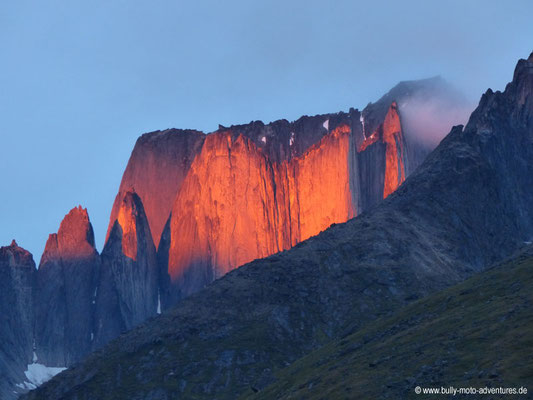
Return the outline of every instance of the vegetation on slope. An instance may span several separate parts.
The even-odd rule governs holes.
[[[250,391],[244,397],[252,399],[314,399],[443,398],[435,395],[416,395],[415,387],[461,387],[488,388],[527,387],[529,394],[516,397],[501,395],[502,398],[533,398],[533,299],[533,247],[529,248],[515,258],[485,272],[476,275],[462,283],[412,303],[390,318],[377,320],[361,330],[338,339],[305,357],[278,373],[279,381],[257,394]],[[500,398],[496,395],[482,398]]]

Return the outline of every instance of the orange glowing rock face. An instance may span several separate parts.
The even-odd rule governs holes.
[[[130,158],[122,179],[119,190],[113,205],[106,237],[106,242],[114,223],[117,219],[122,200],[128,191],[134,190],[141,200],[146,214],[154,243],[157,249],[163,228],[168,218],[176,196],[194,158],[201,148],[205,135],[199,131],[174,129],[149,133],[142,136],[138,139]]]
[[[300,242],[317,234],[334,223],[343,223],[357,214],[350,190],[349,154],[350,150],[350,128],[346,125],[341,125],[326,136],[318,143],[310,148],[302,157],[292,159],[288,164],[282,163],[281,171],[287,170],[288,183],[290,224],[291,240],[290,245],[283,248],[291,247]]]
[[[173,281],[185,279],[191,270],[204,275],[208,282],[247,262],[287,249],[327,228],[333,223],[344,222],[356,214],[349,183],[350,129],[344,124],[330,133],[301,156],[281,163],[274,163],[249,139],[241,135],[235,137],[231,131],[217,132],[207,136],[201,152],[194,161],[177,197],[172,211],[169,259],[169,273]]]
[[[358,152],[362,152],[366,150],[369,146],[375,143],[380,139],[379,130],[378,128],[378,130],[374,132],[363,141],[358,150]]]
[[[366,138],[360,146],[357,152],[363,152],[374,143],[380,142],[385,144],[385,174],[383,192],[383,198],[385,198],[390,194],[396,190],[405,179],[404,154],[404,144],[401,123],[396,102],[393,102],[390,107],[386,115],[383,123],[370,136]]]
[[[60,225],[58,232],[50,235],[46,244],[41,263],[49,259],[56,259],[61,258],[66,261],[81,259],[94,256],[96,252],[94,245],[94,235],[87,211],[80,206],[74,208],[65,216]]]
[[[137,220],[138,212],[137,207],[133,198],[133,192],[127,192],[124,196],[118,212],[117,220],[122,230],[122,251],[125,256],[130,258],[135,261],[137,258]]]
[[[385,118],[383,125],[383,140],[386,145],[386,155],[385,178],[383,196],[384,199],[390,194],[396,190],[405,179],[404,156],[404,152],[402,136],[402,131],[397,104],[393,102]]]
[[[218,132],[207,136],[202,150],[193,163],[173,207],[171,225],[171,246],[169,254],[169,272],[173,280],[180,279],[190,266],[211,263],[218,266],[214,277],[222,275],[231,269],[254,258],[266,256],[281,249],[275,239],[275,226],[269,220],[274,217],[274,172],[266,158],[252,142],[240,135],[234,142],[230,132]]]

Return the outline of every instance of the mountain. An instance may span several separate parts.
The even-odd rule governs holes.
[[[171,129],[144,134],[137,140],[113,205],[104,249],[99,256],[94,245],[94,235],[87,211],[77,206],[64,217],[57,233],[50,235],[38,269],[32,279],[28,324],[13,324],[14,334],[30,338],[34,352],[26,356],[25,350],[17,349],[17,361],[4,363],[13,378],[1,379],[1,384],[18,392],[33,388],[64,368],[73,365],[121,334],[168,308],[243,263],[288,249],[334,224],[343,222],[374,206],[398,187],[408,175],[408,167],[421,160],[409,154],[410,143],[422,143],[417,130],[404,129],[402,106],[406,114],[414,99],[419,97],[444,105],[433,113],[447,115],[452,107],[445,84],[430,79],[401,83],[376,104],[369,104],[362,113],[354,109],[344,112],[302,117],[296,121],[281,120],[266,124],[259,121],[219,129],[206,135],[199,131]],[[13,285],[20,285],[19,281],[5,280]],[[13,350],[1,350],[11,355]]]
[[[355,333],[347,334],[301,359],[279,373],[279,381],[260,393],[249,392],[246,399],[343,399],[347,398],[368,399],[381,399],[418,398],[414,387],[429,388],[486,388],[530,388],[533,376],[531,336],[533,328],[533,311],[531,307],[533,300],[533,249],[530,245],[526,250],[504,263],[485,272],[479,273],[462,283],[420,300],[400,310],[391,317],[374,322]],[[529,398],[522,393],[518,398]],[[504,394],[495,398],[510,397]]]
[[[0,398],[5,399],[13,398],[18,389],[15,385],[24,381],[25,377],[23,373],[27,365],[31,363],[33,355],[33,301],[36,270],[32,255],[21,247],[13,240],[10,246],[0,247],[0,308],[2,312],[0,316],[0,341],[1,345],[0,354]]]
[[[35,315],[35,352],[39,362],[50,367],[63,367],[72,365],[91,351],[92,345],[94,304],[96,281],[100,266],[100,258],[95,246],[93,229],[87,211],[80,206],[71,210],[64,218],[57,233],[49,236],[36,276]]]
[[[400,187],[377,206],[342,224],[338,224],[286,251],[252,262],[230,272],[201,291],[181,301],[175,308],[129,332],[28,395],[29,399],[94,399],[234,398],[249,391],[262,390],[275,382],[280,371],[298,359],[332,340],[357,331],[373,320],[389,316],[403,305],[463,280],[512,254],[533,236],[533,113],[533,55],[518,62],[512,81],[503,92],[487,91],[465,127],[456,126],[423,163]]]

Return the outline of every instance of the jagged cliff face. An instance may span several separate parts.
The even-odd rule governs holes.
[[[170,227],[171,241],[169,256],[169,272],[173,282],[179,282],[183,294],[189,294],[239,265],[288,248],[335,222],[342,222],[355,214],[349,187],[349,128],[342,125],[304,155],[279,164],[271,161],[249,138],[230,131],[209,135],[200,154],[193,164],[174,205]]]
[[[35,338],[36,354],[40,362],[48,366],[67,366],[79,360],[90,351],[93,326],[93,308],[95,281],[99,268],[99,256],[94,245],[94,235],[87,211],[80,206],[71,210],[61,222],[58,232],[49,236],[37,273],[37,284],[35,300]]]
[[[94,335],[93,348],[99,348],[122,333],[156,314],[158,305],[158,274],[155,249],[152,239],[151,232],[141,199],[135,192],[126,192],[121,201],[114,224],[101,256],[101,270],[96,290],[95,330]]]
[[[1,345],[0,358],[0,397],[4,399],[12,398],[15,384],[23,381],[24,377],[23,372],[26,366],[32,360],[33,340],[33,297],[34,293],[35,265],[31,253],[19,247],[14,240],[10,246],[0,247],[0,311],[0,341]]]
[[[332,224],[346,221],[357,213],[354,197],[351,191],[350,183],[353,178],[350,169],[350,159],[352,155],[351,140],[351,130],[348,125],[342,124],[329,133],[302,155],[280,165],[276,182],[282,188],[282,202],[278,202],[280,209],[279,213],[287,215],[288,224],[285,228],[290,234],[290,242],[285,242],[283,248],[287,249],[327,228]]]
[[[201,148],[205,135],[199,131],[170,129],[145,134],[138,139],[133,150],[121,182],[119,190],[112,208],[106,239],[109,237],[120,208],[122,200],[127,192],[134,189],[144,205],[154,243],[157,249],[163,228],[168,218],[177,193],[195,156]]]
[[[344,222],[391,193],[403,182],[405,176],[402,128],[395,102],[387,113],[383,122],[372,135],[365,139],[359,149],[355,148],[356,139],[351,127],[353,119],[343,118],[331,131],[329,118],[319,125],[327,133],[303,153],[278,162],[271,160],[267,152],[247,136],[239,133],[239,127],[208,135],[201,152],[193,163],[174,204],[170,226],[170,243],[168,261],[169,276],[184,297],[240,265],[289,248],[334,224]],[[361,178],[359,172],[361,162],[378,173]],[[370,197],[361,202],[360,186],[366,186]],[[289,147],[296,142],[297,135],[293,134],[288,143]],[[370,155],[362,157],[367,150]]]
[[[125,172],[112,210],[108,235],[119,215],[120,203],[126,192],[134,188],[144,205],[153,240],[158,251],[159,279],[165,308],[243,263],[287,249],[325,229],[333,223],[341,223],[374,206],[393,192],[425,157],[438,142],[427,144],[415,117],[410,119],[412,129],[407,131],[402,121],[402,109],[411,116],[416,115],[420,103],[437,105],[432,114],[424,113],[425,120],[433,120],[436,114],[449,119],[449,126],[458,121],[448,116],[458,97],[439,77],[426,80],[400,83],[375,104],[370,103],[362,112],[352,109],[347,113],[305,116],[294,122],[281,120],[266,124],[256,120],[248,124],[223,127],[208,135],[195,131],[170,130],[145,134],[137,142]],[[131,257],[135,251],[127,242],[136,234],[123,231],[123,252]]]
[[[170,228],[171,234],[171,242],[169,255],[170,275],[174,281],[180,280],[183,291],[190,293],[189,288],[201,287],[218,276],[222,275],[234,265],[247,261],[256,254],[266,254],[283,249],[277,239],[277,232],[283,231],[269,221],[274,220],[275,206],[274,171],[267,159],[252,141],[242,135],[235,137],[229,132],[216,132],[208,136],[200,154],[195,160],[184,183],[173,208]]]

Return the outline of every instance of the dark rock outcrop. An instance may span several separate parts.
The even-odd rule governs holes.
[[[403,304],[454,283],[508,256],[533,237],[533,131],[533,55],[518,63],[513,80],[503,93],[487,91],[465,128],[456,126],[417,171],[396,191],[375,208],[346,223],[337,225],[289,250],[246,265],[229,273],[201,292],[187,298],[171,311],[125,335],[102,351],[92,355],[84,363],[66,371],[31,394],[27,398],[90,399],[123,398],[168,398],[186,397],[205,398],[234,398],[248,390],[260,390],[275,380],[275,372],[333,337],[358,330],[367,321],[389,313]]]
[[[95,248],[94,235],[87,211],[79,206],[68,213],[61,223],[58,232],[49,236],[37,273],[37,280],[35,302],[35,338],[36,354],[39,362],[50,367],[63,367],[72,365],[90,352],[93,333],[93,321],[96,280],[99,268],[99,256]]]
[[[25,381],[24,371],[33,358],[33,298],[35,274],[36,270],[32,255],[21,247],[13,240],[10,246],[0,247],[0,307],[1,311],[0,316],[0,398],[5,399],[15,398],[18,391],[15,385]]]
[[[158,274],[155,248],[142,202],[138,195],[134,192],[126,192],[120,204],[114,224],[101,256],[101,266],[96,293],[95,331],[94,348],[101,347],[114,338],[156,314],[158,307]]]

